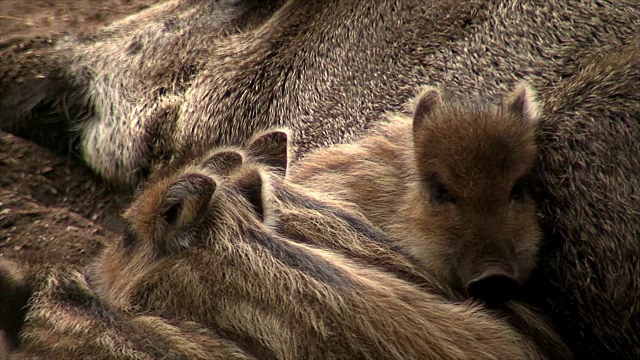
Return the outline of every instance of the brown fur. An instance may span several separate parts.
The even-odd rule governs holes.
[[[535,191],[543,215],[542,222],[546,235],[541,251],[540,264],[522,298],[545,309],[579,358],[619,357],[632,359],[640,356],[639,321],[638,274],[640,270],[637,241],[638,187],[638,149],[637,145],[640,96],[637,38],[628,45],[585,61],[579,74],[556,85],[543,88],[544,109],[541,121],[540,149],[541,183]],[[346,146],[348,156],[323,160],[317,157],[321,169],[326,169],[327,182],[319,181],[313,186],[328,187],[337,183],[341,172],[349,168],[353,155],[362,162],[394,152],[396,141],[389,141],[383,146],[356,153],[357,146]],[[383,220],[388,209],[370,205],[382,197],[384,206],[401,195],[404,168],[397,166],[384,173],[361,173],[370,180],[370,186],[390,187],[386,183],[378,184],[374,179],[400,179],[392,193],[376,192],[356,201],[370,206],[364,210]],[[386,163],[393,163],[389,156]],[[295,177],[296,169],[290,172]],[[343,181],[361,181],[349,179]]]
[[[208,1],[174,0],[163,3],[90,34],[60,38],[54,47],[48,45],[31,53],[12,50],[0,67],[0,125],[28,134],[53,115],[79,137],[77,145],[83,159],[100,174],[113,181],[133,184],[143,179],[153,163],[165,164],[169,159],[199,155],[214,146],[236,144],[252,136],[256,131],[275,126],[289,126],[295,134],[297,156],[316,147],[351,141],[366,132],[386,111],[399,111],[415,89],[424,84],[447,84],[457,94],[476,93],[492,100],[511,86],[514,78],[526,78],[536,86],[559,81],[578,66],[587,49],[609,48],[634,37],[640,24],[637,1],[618,0],[602,5],[597,2],[489,2],[476,0],[427,2],[416,0],[366,2],[356,1]],[[26,59],[34,64],[25,73],[14,71]]]
[[[555,324],[578,358],[612,358],[637,359],[640,355],[640,180],[640,37],[629,44],[605,53],[598,53],[581,67],[580,72],[551,90],[544,98],[539,140],[540,183],[536,190],[545,235],[539,264],[530,284],[528,299],[552,317]]]
[[[155,359],[161,358],[182,359],[249,359],[253,358],[231,341],[222,338],[213,331],[194,322],[168,319],[144,314],[137,315],[125,313],[109,308],[100,300],[87,282],[84,276],[76,272],[67,274],[56,272],[51,274],[46,283],[34,296],[26,325],[21,334],[21,347],[8,355],[8,359]]]
[[[398,111],[422,83],[444,84],[455,94],[475,93],[492,101],[512,85],[515,78],[526,78],[553,106],[542,150],[546,194],[541,199],[546,237],[541,258],[544,269],[539,279],[549,287],[537,287],[539,299],[580,359],[640,358],[638,331],[639,289],[637,199],[637,118],[637,50],[623,51],[625,44],[637,44],[640,10],[637,0],[591,1],[403,1],[289,1],[285,6],[271,2],[267,11],[253,11],[255,3],[240,2],[240,11],[227,11],[231,2],[179,0],[167,2],[86,36],[64,38],[54,46],[23,51],[9,49],[0,56],[0,126],[37,131],[47,123],[51,111],[77,134],[83,159],[97,172],[114,181],[134,183],[142,179],[153,161],[163,166],[168,158],[182,157],[251,136],[255,130],[279,124],[294,128],[298,156],[312,148],[354,140],[389,111]],[[594,56],[615,52],[610,67],[605,60],[594,66]],[[260,16],[247,27],[236,21],[254,13]]]
[[[21,269],[14,263],[0,258],[0,295],[0,332],[3,334],[0,340],[6,348],[17,345],[18,333],[23,323],[25,314],[27,310],[27,303],[32,291],[26,281]]]
[[[397,116],[377,134],[352,144],[319,150],[306,156],[291,169],[289,177],[292,181],[357,204],[369,219],[420,261],[422,265],[440,281],[460,291],[489,300],[505,300],[512,296],[517,285],[526,281],[535,263],[540,234],[535,205],[528,192],[526,183],[532,172],[536,154],[535,138],[536,106],[531,90],[522,84],[501,108],[444,101],[437,89],[427,88],[417,97],[413,117]]]
[[[417,266],[405,252],[393,241],[370,224],[353,204],[333,199],[331,194],[314,192],[306,188],[275,177],[269,177],[269,187],[263,187],[263,199],[270,204],[264,206],[270,215],[264,219],[271,228],[293,240],[337,252],[366,265],[383,269],[422,288],[432,294],[438,294],[449,300],[458,300],[459,296],[454,293],[444,284],[437,282],[423,267]],[[547,319],[521,303],[509,302],[500,307],[499,313],[518,329],[519,333],[528,335],[550,358],[556,359],[569,357],[569,352],[548,323]],[[267,157],[274,158],[288,156],[288,152],[282,151],[283,146],[272,145],[265,150],[281,148],[280,155],[273,153]],[[244,171],[237,171],[241,174],[246,172],[251,174],[255,165],[248,165]],[[283,137],[269,136],[272,141],[283,142]],[[252,162],[251,157],[245,157],[245,161]]]
[[[293,241],[272,230],[282,209],[278,209],[279,200],[271,198],[271,187],[280,187],[283,183],[258,164],[249,161],[226,176],[215,175],[209,169],[191,164],[175,174],[148,186],[138,197],[125,216],[131,224],[131,240],[122,245],[116,245],[102,255],[92,272],[92,281],[101,297],[111,306],[129,311],[140,309],[165,317],[187,319],[218,329],[225,336],[238,342],[263,358],[297,359],[302,358],[452,358],[461,359],[544,358],[539,348],[500,317],[480,306],[469,303],[456,304],[438,295],[430,294],[372,265],[364,266],[337,253],[320,247],[322,240],[332,237],[309,230],[305,235],[317,242]],[[343,223],[344,238],[364,237],[356,229],[348,230]],[[334,240],[324,246],[331,248],[342,246]],[[398,255],[388,254],[389,259],[400,262]],[[196,210],[207,203],[207,211]],[[209,159],[204,164],[218,161]],[[533,315],[524,311],[524,317]]]
[[[268,186],[263,188],[263,198],[270,204],[265,206],[270,214],[264,219],[271,228],[295,241],[335,251],[366,265],[381,268],[417,285],[432,294],[438,294],[449,300],[459,299],[445,284],[440,284],[421,268],[412,262],[410,257],[392,241],[372,226],[352,204],[334,200],[328,193],[315,193],[297,185],[271,177]],[[499,313],[519,330],[520,334],[527,334],[551,359],[569,358],[569,352],[548,323],[547,319],[521,303],[509,302],[500,307]],[[240,174],[246,173],[251,174],[254,166],[247,166]],[[277,141],[283,139],[271,137]]]

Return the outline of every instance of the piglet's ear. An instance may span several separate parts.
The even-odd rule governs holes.
[[[181,176],[169,187],[167,194],[160,209],[160,216],[170,228],[190,226],[203,216],[215,191],[217,186],[215,180],[205,175],[197,173],[189,173]]]
[[[278,129],[274,130],[270,130],[259,133],[250,140],[247,149],[249,154],[257,158],[261,162],[271,167],[283,176],[286,174],[290,161],[290,154],[291,148],[289,131],[284,129]]]
[[[244,197],[248,201],[255,211],[258,218],[263,221],[265,217],[265,204],[266,206],[265,197],[266,193],[264,190],[264,183],[263,174],[257,169],[248,169],[240,175],[236,177],[234,183]]]
[[[215,174],[224,175],[229,175],[230,173],[241,165],[243,161],[243,157],[240,153],[235,151],[223,150],[224,151],[219,151],[213,154],[208,158],[204,161],[203,166],[206,170],[211,172]]]
[[[428,115],[432,113],[434,109],[442,103],[442,97],[440,91],[433,87],[427,86],[422,89],[417,97],[413,101],[414,106],[413,119],[413,126],[414,132],[421,127]]]
[[[536,96],[535,90],[525,82],[520,82],[516,87],[512,93],[505,97],[504,103],[503,105],[506,110],[528,122],[537,123],[539,118],[539,107]]]

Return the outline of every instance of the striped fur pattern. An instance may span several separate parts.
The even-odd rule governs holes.
[[[21,334],[22,346],[8,355],[10,360],[27,359],[161,359],[254,359],[234,343],[219,336],[213,331],[191,321],[173,320],[145,314],[135,314],[114,310],[101,301],[97,294],[93,291],[85,276],[77,272],[65,273],[57,271],[48,277],[47,283],[32,298],[26,325]]]
[[[306,156],[291,169],[289,177],[292,181],[356,204],[370,221],[377,225],[440,281],[464,294],[493,302],[507,300],[515,296],[519,285],[526,281],[534,266],[541,237],[536,208],[529,189],[536,156],[537,101],[531,88],[522,83],[513,93],[508,94],[503,105],[498,107],[475,103],[445,100],[436,88],[427,87],[414,99],[413,116],[395,115],[389,124],[356,143],[318,150]]]
[[[15,52],[8,48],[0,57],[0,127],[28,135],[48,126],[52,117],[64,123],[56,132],[77,136],[83,159],[102,176],[113,181],[134,184],[144,178],[151,164],[206,151],[214,145],[234,143],[265,127],[285,125],[295,129],[297,156],[317,147],[354,140],[390,111],[399,111],[420,85],[438,84],[457,94],[474,93],[494,101],[519,78],[528,79],[545,98],[541,153],[544,187],[539,200],[546,234],[534,294],[580,359],[620,358],[640,358],[640,302],[638,226],[638,110],[638,28],[640,24],[640,4],[637,0],[549,1],[336,1],[214,1],[177,0],[164,2],[92,34],[65,37],[52,46]]]
[[[130,233],[123,243],[112,247],[98,260],[91,273],[91,279],[99,295],[110,307],[133,312],[143,310],[157,316],[195,321],[211,328],[262,358],[295,359],[333,358],[408,359],[428,358],[461,359],[546,358],[540,348],[499,314],[472,303],[460,303],[426,291],[374,265],[368,249],[347,249],[346,243],[334,240],[323,245],[322,237],[332,238],[336,235],[348,238],[349,228],[343,225],[344,234],[311,231],[295,240],[284,235],[296,231],[277,226],[280,200],[270,197],[288,190],[278,173],[274,173],[265,165],[248,160],[247,152],[234,156],[227,150],[215,152],[199,166],[192,164],[147,186],[125,215],[130,224]],[[230,163],[217,157],[243,159],[243,163],[234,170],[224,166],[224,176],[205,164]],[[401,262],[402,256],[391,254],[383,262]],[[420,276],[409,263],[405,271]],[[354,229],[367,236],[375,230]],[[343,255],[349,253],[361,255],[352,260]]]

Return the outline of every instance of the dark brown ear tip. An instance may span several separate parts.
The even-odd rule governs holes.
[[[187,193],[191,194],[202,193],[213,193],[216,189],[217,185],[216,181],[212,178],[206,175],[198,173],[187,173],[182,175],[173,183],[172,188],[179,188]]]
[[[238,167],[242,165],[243,161],[243,155],[239,152],[228,150],[224,150],[215,153],[205,160],[202,165],[205,169],[215,173],[223,175],[227,175],[231,172]]]
[[[284,169],[285,175],[289,164],[290,135],[288,130],[280,128],[281,129],[268,130],[254,136],[249,143],[247,149],[248,153],[252,156],[259,162],[276,169]]]
[[[289,136],[288,132],[282,129],[278,129],[273,131],[271,136],[274,136],[277,140],[286,141],[288,140]]]
[[[169,224],[173,224],[177,222],[183,205],[187,199],[195,200],[199,203],[207,203],[213,195],[217,188],[217,184],[214,179],[206,175],[193,172],[195,173],[187,173],[180,175],[170,186],[163,201],[163,205],[161,212]]]
[[[263,174],[257,169],[250,169],[236,179],[235,184],[243,196],[250,204],[254,209],[260,220],[263,220],[264,216],[264,200],[263,198],[264,194],[263,187],[264,183]]]
[[[239,184],[241,188],[247,188],[245,187],[251,188],[255,187],[256,184],[261,184],[262,180],[262,176],[260,172],[256,169],[252,169],[251,171],[247,171],[242,177],[238,179],[238,184]]]
[[[171,184],[158,210],[158,214],[160,217],[169,228],[160,227],[155,229],[162,232],[156,237],[157,247],[161,254],[174,251],[184,247],[184,244],[177,246],[175,242],[166,236],[166,230],[181,227],[186,227],[194,225],[202,218],[217,188],[217,184],[214,178],[198,172],[189,172],[181,175]]]
[[[437,88],[429,86],[422,88],[419,98],[422,100],[430,99],[434,99],[440,96],[440,92]]]
[[[251,148],[258,144],[261,144],[265,142],[270,142],[268,143],[287,145],[289,138],[289,131],[283,128],[273,129],[264,131],[257,134],[253,136],[249,142],[249,147]]]
[[[423,88],[418,96],[418,107],[433,106],[437,104],[441,101],[441,92],[437,88],[428,86]]]

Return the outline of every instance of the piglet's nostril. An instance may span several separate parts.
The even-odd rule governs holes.
[[[468,296],[484,300],[491,303],[501,303],[512,299],[518,291],[520,284],[511,271],[506,270],[504,267],[498,265],[486,268],[482,273],[470,281],[466,285],[466,291]]]

